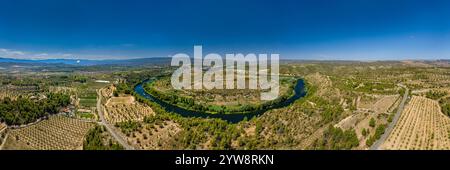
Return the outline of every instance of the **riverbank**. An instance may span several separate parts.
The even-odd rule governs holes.
[[[304,79],[298,79],[296,84],[294,88],[294,95],[283,101],[271,107],[260,110],[258,110],[251,112],[241,113],[219,114],[212,114],[205,112],[188,110],[168,103],[161,100],[153,96],[145,91],[144,85],[154,80],[155,79],[149,79],[137,84],[134,88],[134,92],[141,97],[142,97],[161,106],[165,111],[174,113],[180,115],[184,117],[189,117],[212,118],[218,118],[232,123],[236,123],[241,121],[245,119],[250,119],[254,117],[262,114],[269,110],[274,109],[285,107],[306,95],[305,84]]]

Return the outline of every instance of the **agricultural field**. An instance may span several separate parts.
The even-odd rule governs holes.
[[[9,85],[7,86],[0,86],[0,100],[4,99],[5,98],[16,99],[20,96],[24,97],[28,97],[34,95],[38,94],[37,93],[36,88],[38,87],[34,86],[21,87],[19,86]]]
[[[413,96],[408,104],[402,113],[398,123],[396,124],[394,129],[386,141],[382,146],[385,149],[417,150],[423,150],[450,149],[450,139],[449,135],[450,129],[450,118],[443,114],[440,109],[438,102],[434,100],[419,96]]]
[[[127,120],[141,121],[147,116],[155,115],[152,109],[142,104],[138,103],[134,103],[132,104],[117,104],[111,105],[106,107],[105,117],[107,121],[113,124],[120,122],[129,121]]]
[[[145,117],[154,115],[153,110],[149,107],[148,107],[141,103],[136,102],[134,96],[123,96],[119,97],[113,97],[107,98],[105,105],[105,110],[104,115],[106,120],[111,124],[115,124],[119,122],[130,121],[143,121]],[[108,93],[108,88],[101,90],[104,95],[111,95],[112,93]],[[109,97],[105,96],[103,97]]]
[[[82,149],[83,143],[84,138],[86,134],[94,125],[94,123],[87,122],[58,115],[54,116],[51,116],[46,120],[41,121],[29,126],[9,130],[9,135],[3,149],[8,150],[12,149],[15,150],[20,149],[45,150],[78,150]]]
[[[124,122],[116,124],[116,125],[126,137],[127,142],[133,146],[138,149],[151,150],[156,150],[173,149],[171,145],[177,136],[178,133],[182,130],[180,125],[172,121],[157,121],[152,123],[142,122]]]

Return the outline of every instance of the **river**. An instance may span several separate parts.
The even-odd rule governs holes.
[[[298,79],[296,84],[294,88],[294,95],[283,101],[269,108],[263,110],[259,110],[251,112],[244,113],[214,114],[189,110],[170,104],[159,99],[146,92],[144,89],[144,85],[154,80],[153,79],[149,79],[142,82],[135,86],[134,91],[139,95],[147,99],[160,105],[164,109],[168,112],[172,112],[180,115],[184,117],[189,117],[212,118],[217,118],[228,121],[232,123],[236,123],[241,121],[245,119],[245,118],[250,119],[254,117],[262,114],[269,110],[274,109],[285,107],[291,104],[297,100],[305,96],[306,94],[305,85],[303,79]]]

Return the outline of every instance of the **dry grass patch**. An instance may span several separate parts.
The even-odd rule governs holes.
[[[391,112],[399,103],[400,96],[398,95],[366,95],[362,96],[360,101],[358,104],[358,109],[373,111],[375,113],[382,113]]]
[[[123,97],[113,97],[109,99],[108,100],[105,105],[108,107],[110,107],[116,105],[122,104],[127,105],[134,104],[135,102],[135,98],[132,96],[127,96]]]

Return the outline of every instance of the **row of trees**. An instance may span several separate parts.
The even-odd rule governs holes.
[[[20,125],[30,123],[35,121],[40,118],[47,116],[50,114],[54,114],[58,113],[59,109],[66,106],[70,103],[70,98],[68,95],[57,93],[49,93],[46,99],[34,100],[27,98],[20,97],[16,100],[12,100],[7,97],[0,101],[0,120],[4,122],[9,125]]]

